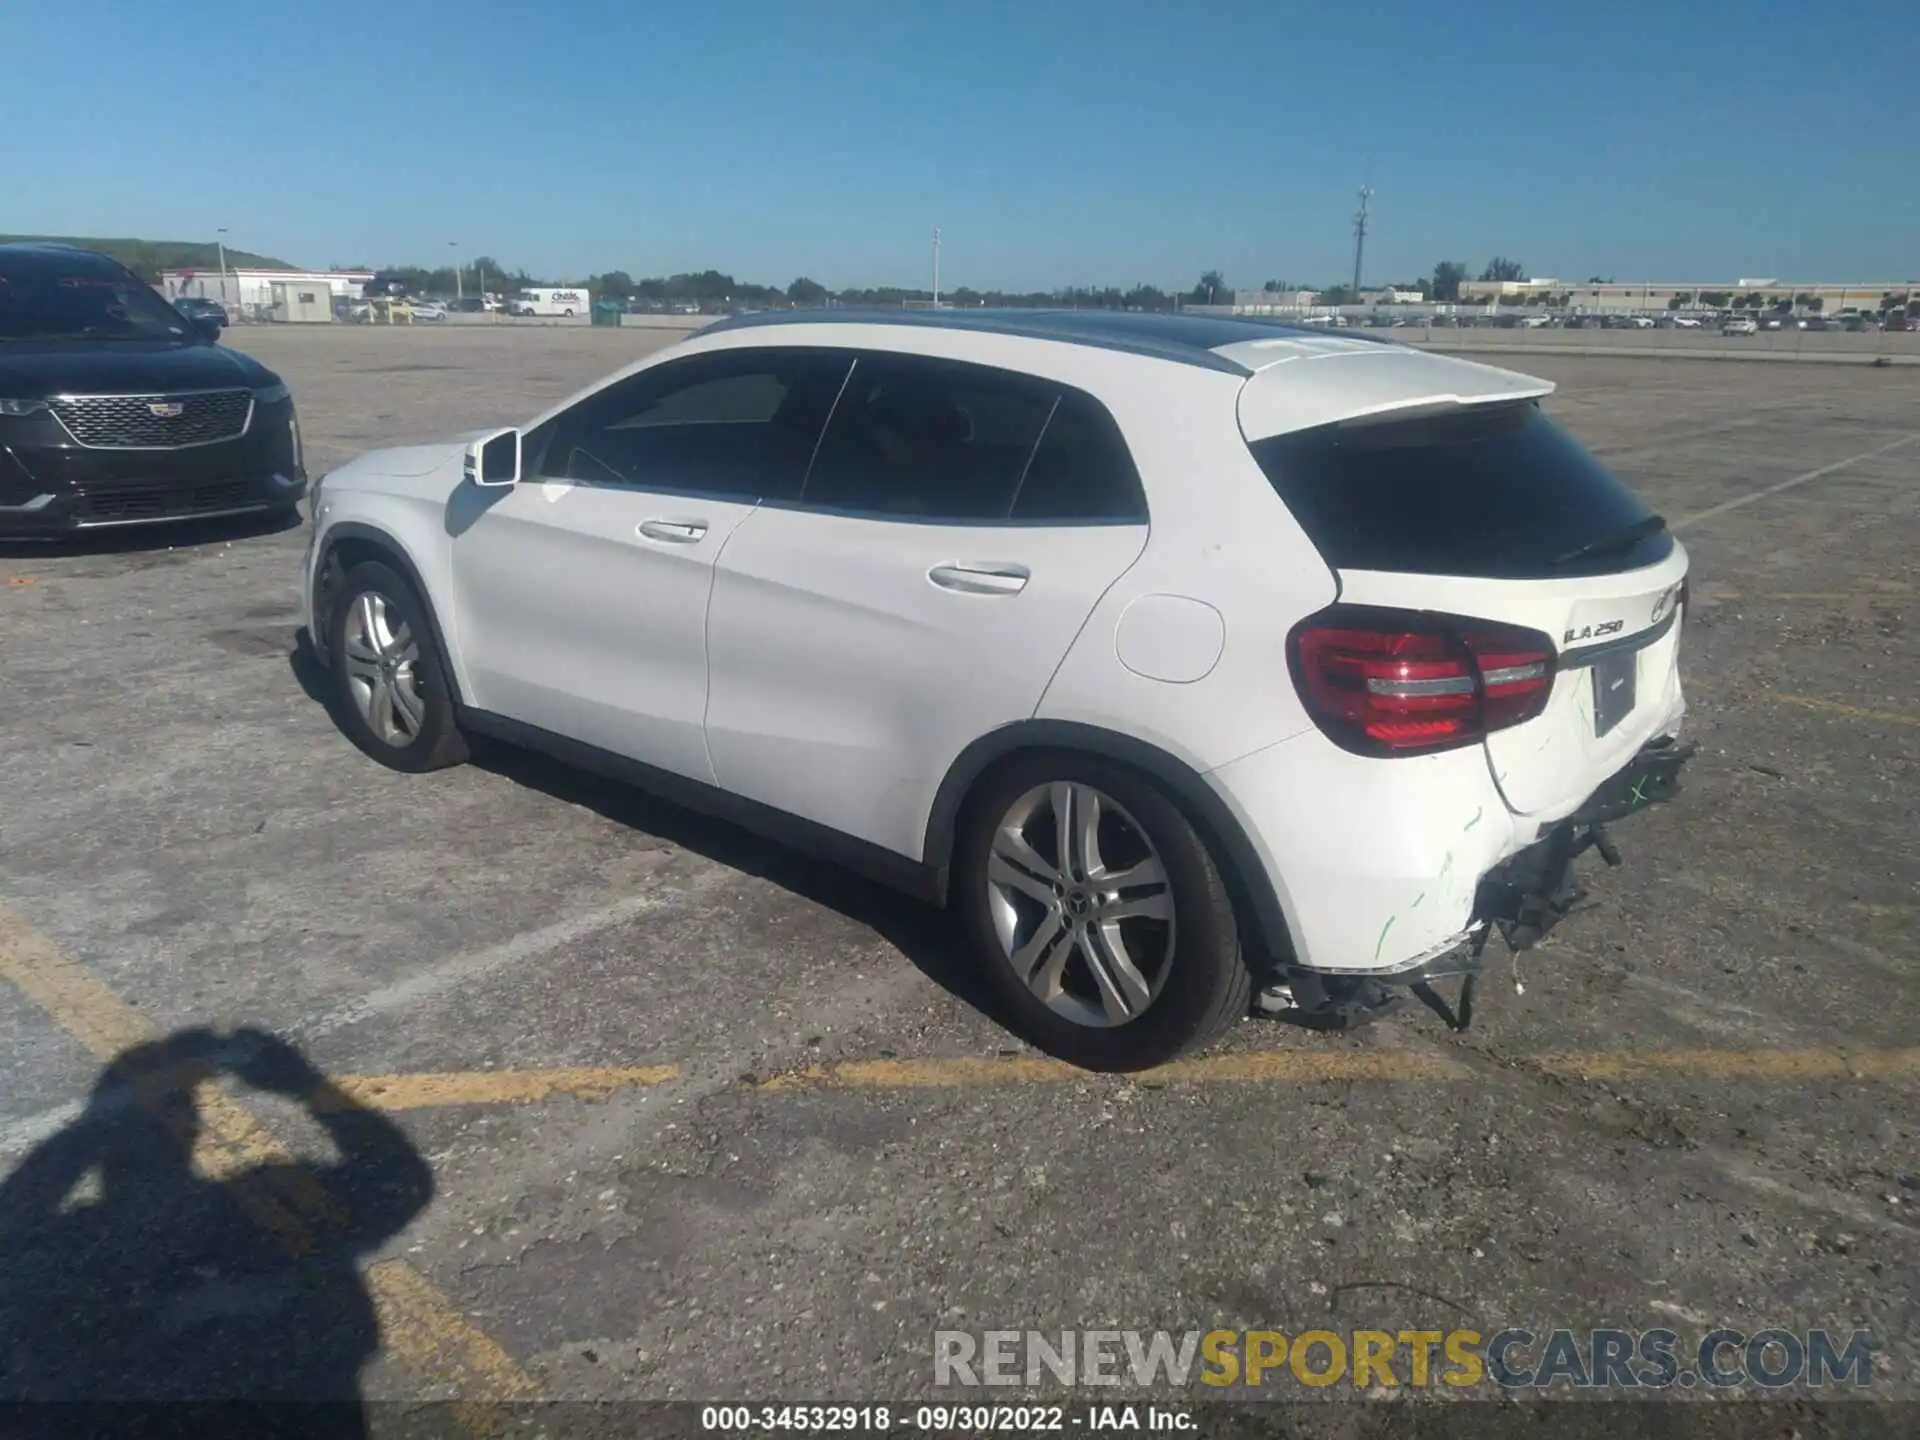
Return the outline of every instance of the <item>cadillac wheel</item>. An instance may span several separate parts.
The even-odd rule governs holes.
[[[1251,977],[1240,955],[1231,903],[1207,847],[1170,798],[1138,773],[1091,757],[1023,756],[991,775],[972,801],[963,829],[956,883],[983,966],[1014,1017],[1043,1049],[1096,1069],[1129,1070],[1153,1066],[1205,1042],[1247,1012]]]
[[[466,759],[467,749],[455,724],[450,688],[422,606],[405,579],[387,566],[371,562],[352,569],[338,589],[328,627],[331,665],[344,729],[362,751],[392,768],[413,773],[440,768]]]

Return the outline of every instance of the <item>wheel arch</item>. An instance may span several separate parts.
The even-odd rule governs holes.
[[[1045,750],[1095,756],[1123,763],[1161,786],[1199,833],[1221,869],[1235,907],[1265,956],[1281,961],[1295,953],[1293,939],[1282,904],[1250,839],[1227,805],[1190,764],[1149,742],[1096,726],[1067,721],[1031,720],[1004,726],[973,742],[954,761],[938,788],[929,814],[923,849],[924,862],[944,895],[950,886],[953,845],[967,803],[989,772],[1016,756]]]
[[[423,610],[431,640],[441,658],[456,706],[462,703],[455,654],[447,642],[430,588],[404,543],[387,531],[360,521],[342,521],[330,526],[322,539],[320,556],[314,569],[313,622],[313,648],[323,658],[330,656],[330,639],[325,629],[332,607],[333,591],[329,588],[356,565],[371,562],[386,564],[397,571],[410,585]]]

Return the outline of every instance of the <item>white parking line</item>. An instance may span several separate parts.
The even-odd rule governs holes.
[[[50,1138],[85,1113],[86,1101],[78,1100],[58,1105],[34,1114],[0,1125],[0,1156],[25,1153]]]
[[[305,1041],[386,1013],[407,1009],[497,970],[531,961],[555,950],[620,925],[663,904],[666,897],[656,894],[633,896],[612,906],[570,917],[521,934],[499,944],[425,966],[392,983],[357,998],[297,1027],[295,1033]]]
[[[1920,439],[1920,433],[1914,433],[1872,450],[1843,459],[1684,517],[1670,524],[1668,529],[1676,531],[1723,514],[1779,493],[1827,476],[1861,462],[1903,447]]]

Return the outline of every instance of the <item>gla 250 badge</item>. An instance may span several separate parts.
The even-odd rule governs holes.
[[[1579,627],[1566,629],[1563,636],[1563,644],[1574,644],[1582,641],[1600,639],[1619,633],[1625,626],[1622,618]],[[1676,585],[1669,587],[1654,600],[1648,623],[1655,626],[1661,623],[1676,609],[1681,587]]]
[[[1603,638],[1620,632],[1624,626],[1624,620],[1616,619],[1585,626],[1576,629],[1570,628],[1564,633],[1563,644],[1572,644],[1591,639]]]

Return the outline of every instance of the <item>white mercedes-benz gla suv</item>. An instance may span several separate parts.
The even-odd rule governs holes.
[[[1591,846],[1616,861],[1605,824],[1677,789],[1683,702],[1676,660],[1688,557],[1658,519],[1539,409],[1548,382],[1391,343],[1219,318],[1102,313],[780,313],[721,322],[510,430],[369,454],[323,477],[300,591],[313,653],[333,672],[341,724],[369,756],[408,772],[459,762],[473,734],[538,748],[823,853],[956,911],[1013,1020],[1046,1050],[1093,1068],[1144,1068],[1204,1042],[1257,1005],[1316,1023],[1355,1023],[1411,991],[1464,1025],[1482,946],[1493,932],[1523,949],[1570,908],[1573,857]],[[1464,976],[1457,1014],[1431,985]]]

